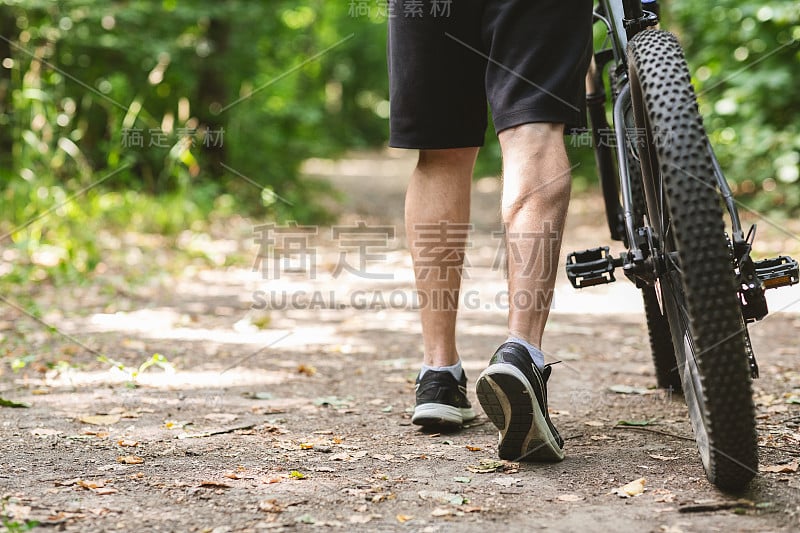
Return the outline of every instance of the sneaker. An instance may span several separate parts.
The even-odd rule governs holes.
[[[467,379],[464,373],[458,382],[449,371],[441,371],[427,370],[421,379],[418,375],[416,382],[416,404],[411,421],[415,424],[425,426],[460,426],[464,422],[474,419],[476,415],[467,397]]]
[[[550,419],[547,406],[546,384],[551,372],[551,365],[546,365],[542,371],[533,363],[526,348],[516,343],[510,342],[500,346],[487,367],[479,377],[476,386],[477,397],[489,419],[499,430],[499,456],[503,459],[515,461],[559,461],[564,458],[563,441]]]

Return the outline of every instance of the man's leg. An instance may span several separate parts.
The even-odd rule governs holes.
[[[421,316],[424,352],[423,369],[417,383],[417,403],[412,421],[420,425],[459,424],[475,416],[466,398],[466,379],[461,368],[455,340],[455,328],[463,262],[469,218],[471,178],[478,148],[460,148],[439,150],[421,150],[417,166],[413,172],[406,196],[405,213],[406,233],[413,260]]]
[[[570,168],[563,141],[563,124],[533,123],[504,130],[499,135],[503,156],[503,183],[502,216],[506,231],[509,296],[510,301],[508,326],[510,335],[528,342],[537,348],[541,347],[542,334],[548,317],[559,260],[561,241],[571,186]]]
[[[499,456],[504,459],[555,461],[564,459],[563,441],[551,421],[548,413],[546,384],[552,368],[544,365],[544,358],[540,349],[542,335],[549,311],[559,258],[560,244],[570,191],[570,170],[563,141],[563,124],[529,123],[501,131],[499,137],[503,154],[504,176],[502,214],[506,230],[509,297],[509,340],[500,346],[476,384],[478,398],[487,415],[500,431]]]

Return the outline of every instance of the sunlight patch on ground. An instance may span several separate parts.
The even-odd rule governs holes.
[[[173,373],[156,371],[143,373],[136,378],[136,384],[143,387],[173,390],[273,385],[287,382],[292,379],[297,379],[297,372],[264,370],[252,368],[242,368],[237,366],[228,370],[200,371],[189,370],[185,371],[177,371]],[[42,380],[41,385],[49,387],[77,387],[107,385],[123,385],[131,381],[129,373],[115,369],[99,371],[82,371],[74,369],[69,369],[59,373],[56,377]],[[38,384],[31,381],[32,386]]]

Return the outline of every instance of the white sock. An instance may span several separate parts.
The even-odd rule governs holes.
[[[534,346],[528,342],[522,339],[510,335],[506,342],[513,342],[521,345],[525,347],[528,351],[531,358],[536,365],[541,371],[544,367],[544,356],[540,349]]]
[[[448,366],[442,366],[436,367],[423,364],[421,368],[419,377],[421,378],[428,370],[439,371],[449,371],[457,381],[461,379],[463,375],[462,362],[459,360],[456,364]]]

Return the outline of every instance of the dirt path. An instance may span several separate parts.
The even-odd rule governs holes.
[[[550,398],[553,419],[567,440],[567,459],[560,464],[500,464],[496,460],[496,432],[483,415],[459,433],[423,433],[408,422],[420,347],[416,313],[409,307],[412,279],[398,224],[409,158],[380,159],[364,156],[337,164],[311,162],[309,172],[334,176],[346,195],[342,225],[394,226],[399,233],[364,264],[373,278],[338,271],[341,249],[325,229],[314,238],[314,264],[280,264],[280,278],[267,282],[248,268],[192,269],[181,277],[111,294],[87,286],[46,292],[40,297],[45,320],[79,342],[54,334],[10,307],[3,310],[5,350],[0,385],[1,397],[30,404],[30,408],[0,408],[0,492],[6,529],[18,530],[30,519],[66,531],[254,531],[266,529],[326,527],[362,531],[484,531],[506,526],[519,530],[726,531],[791,531],[800,528],[798,456],[800,452],[800,364],[796,356],[800,316],[789,312],[800,294],[791,290],[770,302],[778,311],[750,330],[763,372],[756,385],[762,465],[779,472],[762,472],[747,493],[734,498],[716,491],[705,480],[682,401],[650,389],[654,381],[638,296],[625,282],[576,294],[560,279],[545,345],[548,360],[563,360],[554,370]],[[468,375],[473,381],[504,334],[503,281],[496,265],[497,183],[486,179],[477,185],[473,205],[475,231],[464,292],[470,295],[460,319],[460,350]],[[595,196],[574,200],[564,250],[603,244],[607,236]],[[797,242],[768,231],[761,242],[794,254]],[[134,376],[131,372],[155,353],[163,354],[175,372],[153,366]],[[644,493],[624,499],[613,490],[643,477]],[[30,353],[38,360],[14,374],[6,361]],[[114,371],[89,349],[122,363]],[[239,244],[253,262],[256,250],[251,240]],[[617,425],[622,420],[649,424],[638,429]],[[247,240],[253,226],[231,228]],[[295,269],[314,267],[315,280]],[[70,361],[51,369],[41,362]]]

